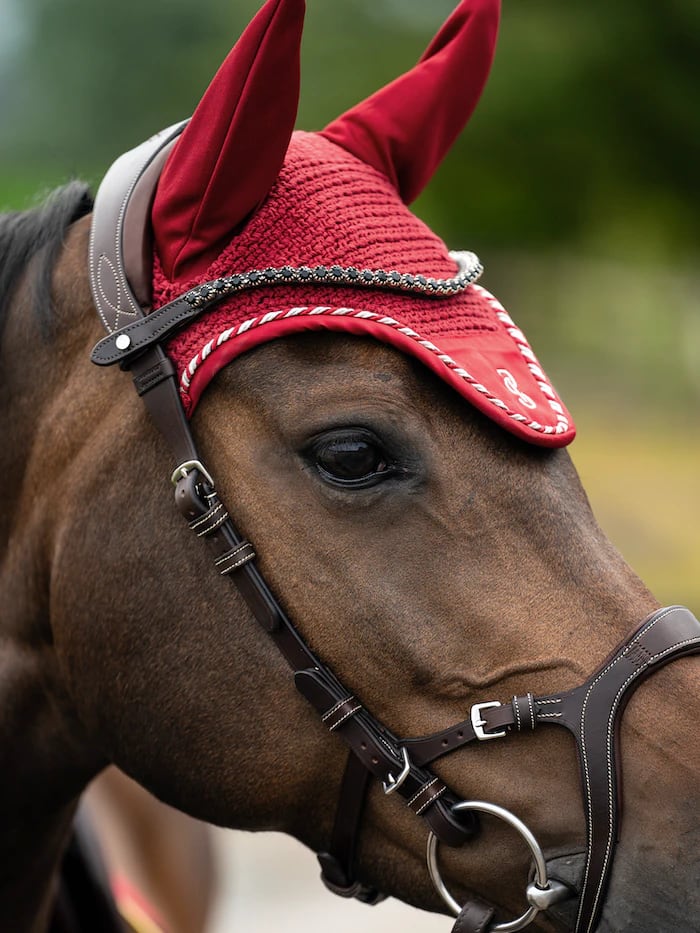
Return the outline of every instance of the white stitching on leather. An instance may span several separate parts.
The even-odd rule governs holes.
[[[363,708],[361,704],[357,703],[359,704],[349,711],[335,723],[329,727],[329,731],[332,732],[337,729],[340,725],[348,719],[353,716]]]
[[[414,811],[416,815],[420,815],[437,799],[444,793],[446,789],[446,785],[444,785],[436,790],[430,797],[418,810]]]
[[[324,722],[340,709],[343,705],[350,702],[354,699],[354,695],[351,695],[337,702],[334,706],[321,716],[321,720]]]
[[[620,699],[629,684],[640,675],[644,668],[637,668],[620,688],[612,704],[609,716],[606,737],[606,749],[608,792],[608,835],[605,858],[594,901],[591,916],[595,916],[600,899],[611,851],[615,816],[612,774],[612,736],[615,718]],[[584,772],[588,822],[589,828],[593,825],[589,769],[585,732],[585,713],[591,693],[602,677],[606,676],[625,655],[623,651],[615,657],[590,685],[582,706],[580,725],[582,758],[584,763]],[[669,608],[642,628],[626,647],[625,651],[637,642],[657,624],[679,608],[674,606]],[[589,881],[591,847],[589,843],[586,859],[586,866],[580,899],[576,926],[578,930],[585,894]],[[700,643],[700,638],[693,638],[674,645],[652,657],[651,661],[656,661],[668,654],[687,644]],[[590,922],[585,933],[592,933]]]
[[[203,537],[207,535],[213,531],[229,519],[229,512],[224,511],[224,512],[217,520],[217,521],[210,525],[197,532],[197,537]]]
[[[407,805],[410,806],[429,788],[439,780],[435,776],[432,780],[424,784],[408,802]]]
[[[230,554],[229,557],[232,558],[242,550],[250,548],[249,552],[244,554],[234,563],[227,566],[220,570],[220,575],[225,575],[230,573],[234,570],[254,559],[256,555],[251,546],[248,544],[237,550],[236,554]]]
[[[190,523],[190,529],[195,530],[205,524],[219,511],[224,508],[223,503],[220,502],[213,508],[207,511],[206,513]]]
[[[531,720],[531,730],[534,731],[535,727],[535,716],[533,704],[533,698],[532,694],[528,692],[527,697],[530,714]]]
[[[252,545],[248,542],[243,542],[215,560],[215,565],[218,566],[235,557],[242,551],[248,548],[252,548]]]

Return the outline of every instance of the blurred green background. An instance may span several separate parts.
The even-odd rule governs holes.
[[[536,0],[506,0],[495,67],[480,108],[416,210],[453,246],[477,250],[486,265],[485,285],[496,293],[526,332],[577,420],[580,435],[571,450],[602,525],[662,602],[683,602],[700,609],[700,497],[696,479],[700,462],[700,284],[698,210],[700,181],[700,4],[695,0],[668,0],[665,4],[596,0],[581,4]],[[260,4],[253,0],[121,0],[117,5],[91,0],[0,0],[0,208],[23,208],[57,184],[77,175],[96,183],[114,157],[162,127],[189,114],[227,50]],[[412,64],[455,3],[448,0],[308,0],[300,127],[317,128]]]

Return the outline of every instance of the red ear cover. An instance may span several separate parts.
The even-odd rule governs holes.
[[[268,0],[251,22],[220,68],[171,154],[161,176],[152,211],[152,220],[156,246],[164,271],[171,281],[183,280],[203,272],[269,192],[280,171],[296,120],[300,81],[300,49],[305,9],[305,0]]]
[[[410,71],[341,116],[322,131],[322,135],[388,176],[406,203],[411,203],[427,184],[438,166],[469,119],[483,91],[493,60],[500,13],[500,0],[463,0],[445,23],[416,66]]]

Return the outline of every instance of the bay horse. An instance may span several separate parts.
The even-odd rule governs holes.
[[[407,210],[474,108],[491,63],[498,15],[497,0],[462,0],[415,69],[316,134],[294,134],[303,0],[268,0],[230,54],[190,121],[154,138],[111,170],[94,207],[86,187],[73,182],[39,208],[0,220],[3,468],[0,681],[3,771],[0,901],[4,930],[43,933],[55,919],[56,881],[80,794],[110,761],[164,801],[198,818],[229,827],[283,830],[317,851],[330,889],[372,903],[388,893],[420,907],[458,914],[454,931],[512,930],[695,933],[700,929],[697,689],[700,624],[682,606],[662,609],[598,528],[567,452],[574,425],[519,328],[477,280],[482,268],[473,253],[453,254]],[[185,528],[167,493],[171,472],[178,506],[200,541]],[[131,370],[140,400],[120,369]]]

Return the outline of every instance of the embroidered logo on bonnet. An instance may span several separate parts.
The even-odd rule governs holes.
[[[498,301],[476,281],[483,270],[474,253],[454,253],[405,206],[419,194],[469,118],[481,94],[492,62],[499,16],[499,0],[462,0],[415,67],[317,133],[293,132],[299,96],[299,56],[305,5],[303,0],[268,0],[230,53],[174,147],[161,175],[152,211],[154,241],[153,304],[156,309],[184,296],[184,305],[208,309],[170,339],[166,349],[178,372],[183,405],[190,416],[208,383],[230,360],[264,342],[313,329],[373,337],[416,357],[478,409],[511,433],[536,444],[561,447],[574,439],[575,427],[524,336]]]

